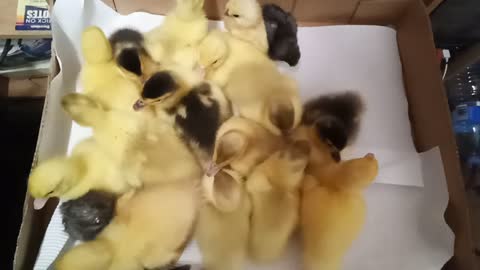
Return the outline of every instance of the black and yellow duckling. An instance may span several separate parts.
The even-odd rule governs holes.
[[[219,88],[208,82],[203,82],[195,86],[191,87],[185,84],[174,72],[166,71],[162,71],[154,74],[145,82],[140,99],[132,106],[136,110],[140,110],[145,107],[154,105],[166,111],[168,115],[172,117],[177,131],[184,140],[192,149],[200,159],[202,164],[212,156],[214,147],[216,133],[222,123],[232,115],[230,104]]]

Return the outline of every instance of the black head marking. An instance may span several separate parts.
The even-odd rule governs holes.
[[[322,138],[329,141],[335,148],[341,150],[345,148],[347,144],[348,140],[348,136],[347,131],[345,125],[341,121],[336,118],[328,116],[325,116],[317,120],[315,124],[315,128],[318,135]]]
[[[128,48],[130,49],[123,49],[118,56],[116,60],[117,60],[117,64],[127,70],[139,76],[142,74],[141,62],[139,53],[137,49],[133,48]]]
[[[131,72],[137,75],[141,75],[141,63],[140,54],[146,54],[144,47],[144,39],[143,35],[139,32],[135,30],[131,29],[120,29],[111,35],[109,39],[115,55],[116,59],[118,65]]]
[[[262,7],[263,18],[264,18],[269,46],[269,57],[275,60],[285,61],[291,66],[297,65],[301,56],[297,36],[297,24],[295,18],[290,14],[277,5],[273,4],[267,4]]]
[[[182,129],[185,136],[194,141],[203,149],[209,152],[209,153],[213,151],[213,145],[214,147],[216,133],[220,125],[220,111],[218,103],[214,100],[212,101],[212,105],[208,106],[203,103],[201,99],[202,92],[203,93],[211,92],[209,84],[202,84],[193,90],[181,100],[181,105],[185,107],[186,111],[186,118],[179,115],[176,116],[176,122]]]
[[[110,222],[113,217],[114,213],[116,199],[113,194],[102,192],[91,191],[85,195],[75,200],[68,201],[63,203],[60,208],[62,215],[62,219],[65,229],[69,236],[76,240],[86,241],[93,240]]]
[[[142,47],[143,45],[144,40],[143,35],[139,32],[135,30],[131,29],[120,29],[112,34],[109,39],[111,44],[113,48],[114,47],[118,44],[123,43],[128,43],[136,45],[136,47]]]
[[[169,72],[164,71],[162,72],[158,72],[151,76],[144,85],[142,93],[142,98],[154,99],[162,96],[170,92],[175,91],[179,87],[174,78]]]
[[[330,154],[333,160],[338,163],[339,162],[341,161],[341,154],[337,147],[333,145],[332,142],[327,139],[324,139],[324,142],[328,145],[330,152]]]
[[[349,143],[354,139],[358,131],[360,122],[359,119],[364,109],[362,101],[358,94],[351,92],[345,92],[347,93],[332,95],[322,96],[308,102],[304,107],[304,112],[302,122],[307,125],[315,125],[315,128],[320,138],[328,140],[341,151]]]
[[[269,57],[273,59],[287,62],[291,66],[297,65],[301,57],[300,52],[296,38],[286,37],[287,38],[280,39],[276,41],[274,46],[270,47],[269,52]]]

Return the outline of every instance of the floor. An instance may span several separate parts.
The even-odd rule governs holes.
[[[1,163],[3,168],[3,181],[2,182],[5,186],[0,190],[3,191],[2,201],[3,209],[3,217],[7,222],[7,228],[6,239],[2,239],[1,243],[5,243],[7,254],[2,254],[0,264],[0,269],[12,269],[17,236],[21,222],[23,205],[27,184],[27,180],[34,154],[43,107],[44,97],[2,97],[0,100],[0,119],[2,126],[7,128],[0,128],[1,133],[2,151]]]

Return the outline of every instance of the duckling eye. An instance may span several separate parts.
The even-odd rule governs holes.
[[[218,59],[216,60],[212,63],[213,65],[217,64],[219,60]]]
[[[237,14],[233,14],[232,16],[236,18],[239,18],[241,16]]]

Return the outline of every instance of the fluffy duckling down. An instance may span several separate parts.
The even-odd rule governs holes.
[[[298,86],[294,80],[279,72],[275,64],[268,57],[257,50],[251,45],[232,36],[228,33],[213,30],[202,42],[199,47],[200,63],[206,70],[206,77],[221,87],[232,104],[241,116],[257,121],[274,133],[278,135],[289,132],[295,128],[300,122],[302,111],[302,105],[299,98]]]
[[[196,187],[191,179],[186,179],[180,183],[158,185],[130,192],[124,195],[117,201],[116,214],[111,223],[97,236],[95,240],[82,243],[66,253],[56,264],[56,270],[79,270],[83,269],[96,270],[136,270],[151,269],[168,266],[176,262],[193,232],[193,226],[199,202],[197,196]]]
[[[142,98],[135,103],[134,109],[139,110],[149,106],[153,106],[163,109],[172,119],[173,124],[179,135],[196,155],[204,167],[213,153],[215,138],[217,131],[222,123],[232,115],[230,104],[220,89],[211,83],[204,82],[192,87],[182,81],[181,77],[174,72],[170,71],[162,71],[154,74],[145,84],[142,93]]]
[[[157,62],[162,62],[172,54],[179,50],[189,47],[195,46],[207,35],[208,29],[208,22],[203,8],[204,4],[204,0],[177,0],[175,8],[167,14],[163,23],[149,32],[145,36],[145,47],[150,56]]]
[[[340,152],[345,146],[353,140],[359,126],[359,119],[362,109],[360,98],[351,92],[339,95],[321,97],[305,107],[305,123],[296,130],[294,136],[309,141],[311,148],[310,156],[302,186],[302,195],[300,213],[300,228],[302,237],[304,269],[309,270],[319,269],[336,270],[341,270],[344,256],[360,233],[365,220],[366,208],[363,192],[374,180],[378,173],[378,163],[373,154],[368,154],[360,158],[345,161],[341,161]]]
[[[204,201],[199,211],[199,218],[196,226],[195,239],[197,242],[202,256],[203,266],[208,270],[219,270],[226,269],[239,270],[244,269],[244,264],[247,258],[247,250],[249,230],[250,229],[249,218],[251,211],[251,206],[250,201],[246,192],[243,178],[235,171],[225,169],[220,171],[214,176],[205,176],[202,182],[202,189],[204,196]]]
[[[241,39],[250,43],[263,53],[267,54],[269,46],[267,39],[267,35],[262,13],[262,8],[256,0],[229,0],[226,4],[223,20],[226,28],[234,37]]]
[[[309,161],[310,147],[307,141],[295,141],[289,143],[274,153],[263,162],[258,165],[247,179],[246,184],[246,188],[250,198],[252,207],[252,212],[250,218],[249,251],[250,258],[259,263],[268,263],[277,259],[283,255],[291,236],[297,227],[299,219],[300,195],[301,184],[304,177],[304,171]]]
[[[62,105],[66,112],[80,125],[92,127],[93,131],[93,136],[75,146],[72,155],[68,157],[58,157],[41,163],[33,170],[29,179],[29,190],[33,197],[38,198],[59,197],[66,200],[77,198],[94,189],[102,190],[115,193],[122,193],[131,187],[135,187],[140,185],[136,172],[144,158],[134,147],[135,138],[142,126],[141,117],[130,112],[126,107],[137,99],[140,93],[140,83],[134,76],[118,67],[115,62],[109,42],[102,31],[94,26],[85,30],[82,37],[82,48],[85,60],[81,78],[85,91],[81,94],[68,94],[62,101]]]

